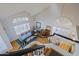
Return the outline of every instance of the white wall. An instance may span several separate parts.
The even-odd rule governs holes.
[[[49,8],[46,9],[39,14],[38,13],[36,17],[36,21],[42,22],[41,23],[43,28],[44,27],[47,25],[53,26],[57,24],[55,24],[57,18],[58,19],[61,15],[61,8],[62,8],[61,4],[51,4]]]
[[[51,24],[57,26],[56,23],[57,25],[56,20],[58,19],[62,16],[66,16],[68,19],[69,17],[69,19],[73,24],[73,25],[77,26],[75,25],[79,25],[79,19],[78,21],[79,17],[79,4],[75,4],[71,3],[73,4],[51,4],[49,8],[46,10],[46,9],[40,13],[38,15],[37,13],[36,20],[36,21],[40,21],[40,22],[44,21],[44,25],[42,22],[42,26],[43,24],[44,26],[48,24]]]
[[[75,4],[75,3],[70,4],[66,3],[68,4],[64,4],[63,12],[63,16],[65,16],[69,17],[71,21],[72,21],[74,25],[79,25],[79,4]]]
[[[0,23],[0,53],[4,53],[13,47],[11,45],[9,39],[6,34],[4,30],[1,25]]]
[[[79,4],[71,3],[73,4],[64,4],[63,12],[62,15],[68,17],[69,19],[73,24],[75,28],[74,27],[76,38],[76,40],[79,40],[77,36],[77,33],[76,26],[79,25]]]

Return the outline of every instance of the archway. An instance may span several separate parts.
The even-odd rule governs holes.
[[[59,18],[56,20],[56,26],[54,28],[57,30],[55,32],[62,35],[66,36],[73,39],[74,40],[78,39],[75,37],[77,37],[76,32],[76,28],[72,21],[71,20],[71,19],[65,16],[63,16]]]

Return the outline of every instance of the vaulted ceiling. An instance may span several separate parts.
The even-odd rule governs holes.
[[[0,4],[0,19],[3,19],[9,16],[20,12],[25,11],[31,14],[32,16],[40,12],[44,9],[48,7],[50,5],[48,4],[44,4],[38,3],[40,4],[36,3],[37,4],[33,3],[18,3],[20,4],[16,3],[17,4],[13,3],[9,3],[11,4],[5,3],[4,4]]]
[[[70,3],[69,4],[67,3],[67,4],[60,4],[60,7],[55,7],[59,5],[56,5],[52,3],[52,4],[48,4],[48,3],[20,3],[18,4],[18,3],[10,3],[8,4],[8,3],[2,3],[2,4],[0,4],[0,21],[1,19],[5,19],[10,16],[23,11],[26,11],[27,12],[30,13],[31,16],[36,15],[43,11],[43,13],[46,8],[50,7],[51,5],[53,8],[52,8],[52,12],[54,12],[55,15],[55,10],[56,10],[56,13],[57,13],[57,10],[59,15],[59,8],[60,8],[61,11],[60,11],[61,14],[60,15],[63,15],[69,17],[70,19],[72,19],[73,22],[76,24],[78,24],[79,23],[79,20],[78,19],[79,19],[79,4],[74,4],[74,3],[71,3],[71,4]],[[61,9],[60,7],[62,7]],[[57,15],[57,14],[56,14]]]

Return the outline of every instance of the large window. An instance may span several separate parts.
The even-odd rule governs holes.
[[[30,30],[30,26],[29,23],[25,23],[27,24],[16,25],[14,28],[17,35],[21,35],[20,34],[29,30]]]
[[[14,26],[14,29],[17,35],[21,35],[20,34],[28,31],[29,29],[30,31],[30,25],[29,21],[27,17],[18,17],[20,18],[16,18],[13,20],[13,24],[18,24]],[[19,25],[19,23],[20,23],[20,24]]]

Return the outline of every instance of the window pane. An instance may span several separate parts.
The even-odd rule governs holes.
[[[25,23],[27,24],[16,25],[14,28],[17,35],[21,35],[20,34],[29,30],[30,30],[30,24],[29,23]]]
[[[26,17],[17,17],[19,18],[15,18],[12,23],[16,23],[24,21],[28,21],[28,18]]]

